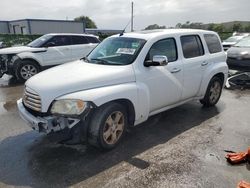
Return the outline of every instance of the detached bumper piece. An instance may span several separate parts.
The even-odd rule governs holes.
[[[248,161],[250,162],[250,148],[249,146],[248,151],[244,152],[233,153],[231,152],[226,155],[226,157],[227,161],[231,164],[237,164]]]
[[[21,99],[17,101],[17,105],[19,113],[22,119],[27,122],[30,127],[35,130],[39,132],[43,132],[47,134],[55,132],[61,131],[67,128],[69,129],[73,128],[76,124],[80,122],[80,120],[78,119],[69,118],[59,117],[50,116],[46,117],[36,117],[29,113],[25,108],[23,104],[22,99]]]
[[[234,89],[233,88],[241,87],[239,88],[250,88],[250,72],[245,72],[241,73],[238,73],[228,78],[227,82],[226,83],[226,88],[230,89],[230,88]]]
[[[250,188],[250,183],[244,181],[240,181],[238,185],[237,184],[237,188]]]
[[[233,153],[232,151],[227,154],[226,157],[225,157],[230,164],[239,164],[243,162],[250,162],[250,148],[249,146],[248,151],[244,152]],[[250,188],[250,183],[244,181],[240,181],[237,186],[237,188]]]

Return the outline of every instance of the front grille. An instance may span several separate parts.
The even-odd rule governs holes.
[[[41,112],[41,100],[40,96],[32,91],[26,89],[28,88],[25,88],[25,89],[23,98],[23,102],[26,107],[36,111]]]

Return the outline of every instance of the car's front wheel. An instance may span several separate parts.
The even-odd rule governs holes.
[[[117,145],[121,140],[125,132],[128,123],[127,113],[125,109],[121,104],[112,102],[102,106],[97,109],[97,110],[92,117],[91,123],[90,123],[88,139],[89,144],[104,150],[108,150],[112,149],[117,146]]]
[[[31,61],[25,60],[27,61],[24,61],[18,65],[18,66],[16,70],[16,75],[19,80],[24,81],[28,80],[31,77],[38,73],[39,73],[40,70],[38,65],[35,63]]]
[[[213,77],[210,81],[208,85],[207,90],[205,96],[202,100],[199,101],[206,107],[214,106],[219,100],[221,95],[223,84],[222,80],[221,79],[217,77]]]

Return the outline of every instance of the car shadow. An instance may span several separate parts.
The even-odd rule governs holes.
[[[43,187],[67,187],[88,179],[124,161],[142,170],[148,168],[151,164],[149,162],[139,159],[137,155],[151,148],[160,144],[166,143],[171,139],[197,126],[202,126],[203,122],[218,115],[224,108],[223,103],[214,108],[203,108],[195,101],[167,111],[152,117],[146,122],[137,126],[128,132],[118,147],[113,150],[106,152],[102,152],[94,148],[81,145],[75,146],[69,146],[52,143],[45,137],[33,131],[27,132],[13,137],[9,137],[0,142],[0,181],[7,185],[20,186]]]

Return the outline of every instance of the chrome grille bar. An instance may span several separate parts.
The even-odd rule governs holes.
[[[25,106],[33,110],[41,112],[41,99],[39,95],[30,91],[29,91],[25,88],[23,99],[23,102]]]

